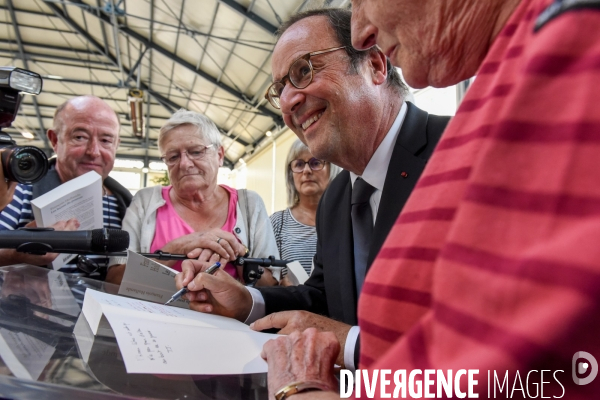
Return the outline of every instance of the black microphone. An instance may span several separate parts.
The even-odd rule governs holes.
[[[10,248],[22,252],[41,255],[50,252],[56,253],[85,254],[114,252],[125,251],[129,245],[129,235],[127,231],[115,229],[97,229],[89,231],[56,231],[52,228],[22,228],[12,231],[0,231],[0,248]]]

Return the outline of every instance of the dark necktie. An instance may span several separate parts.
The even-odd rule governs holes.
[[[376,189],[359,177],[355,182],[352,190],[351,213],[353,235],[354,249],[354,267],[357,296],[359,296],[365,277],[370,244],[370,240],[373,230],[373,218],[369,200],[372,194]]]

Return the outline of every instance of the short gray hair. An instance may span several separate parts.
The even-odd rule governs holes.
[[[290,149],[286,159],[286,165],[285,176],[288,207],[294,207],[299,201],[299,194],[294,184],[293,173],[290,166],[291,162],[297,158],[302,153],[306,151],[310,153],[309,148],[297,138]],[[330,172],[329,181],[330,183],[341,170],[340,167],[328,162]]]
[[[160,150],[162,153],[161,145],[170,131],[182,125],[191,125],[197,128],[196,133],[204,139],[206,139],[218,149],[222,146],[221,141],[221,135],[214,122],[203,114],[196,112],[183,109],[180,109],[173,114],[162,127],[159,132],[157,143]]]

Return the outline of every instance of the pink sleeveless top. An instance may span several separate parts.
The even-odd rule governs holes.
[[[150,248],[150,252],[155,252],[171,241],[179,237],[193,233],[194,229],[187,224],[177,213],[170,199],[169,192],[173,186],[167,186],[162,189],[162,197],[167,203],[157,210],[156,221],[156,232]],[[238,199],[237,191],[225,185],[219,185],[228,192],[229,196],[228,210],[227,219],[221,229],[228,232],[233,232],[237,220],[236,211],[236,207]],[[225,267],[225,271],[235,278],[238,278],[237,269],[232,263],[228,263]],[[181,271],[181,261],[179,261],[171,267],[177,271]]]

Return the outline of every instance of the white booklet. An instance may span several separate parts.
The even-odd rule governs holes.
[[[278,335],[255,332],[243,323],[230,318],[118,296],[87,289],[85,295],[82,311],[94,335],[107,333],[107,322],[114,333],[128,373],[179,374],[193,374],[206,375],[262,373],[267,372],[267,364],[260,356],[263,345]]]
[[[90,171],[61,185],[49,192],[31,201],[33,214],[38,227],[48,227],[59,221],[64,221],[75,217],[80,223],[79,230],[90,230],[103,228],[102,178],[96,171]],[[60,254],[51,264],[56,271],[61,268],[75,256],[71,254]]]
[[[163,304],[168,301],[177,290],[174,278],[179,272],[171,268],[130,250],[128,250],[128,257],[122,281],[119,290],[117,294]],[[189,308],[189,302],[181,298],[170,304],[178,307]]]
[[[287,264],[288,270],[288,274],[287,276],[291,283],[295,286],[306,283],[305,282],[309,277],[309,276],[304,269],[301,264],[297,261],[293,261]]]

